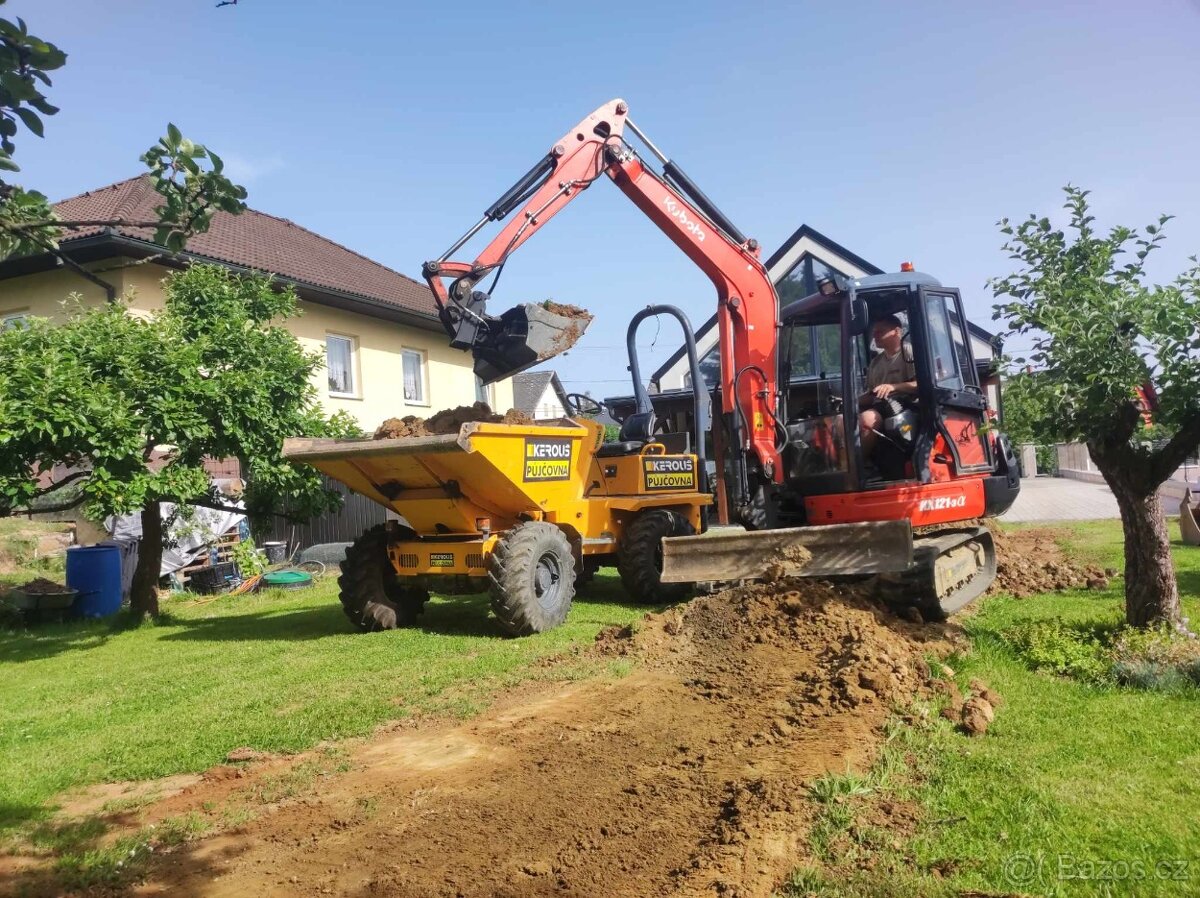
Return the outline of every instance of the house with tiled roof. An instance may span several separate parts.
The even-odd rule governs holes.
[[[56,203],[55,210],[61,221],[118,223],[77,228],[67,232],[59,247],[74,266],[49,253],[0,261],[0,327],[15,326],[30,315],[59,319],[65,315],[64,302],[74,293],[89,305],[126,297],[133,313],[148,313],[163,307],[163,278],[192,261],[221,264],[235,270],[267,272],[296,289],[303,314],[287,324],[306,349],[319,352],[327,363],[314,377],[318,395],[328,410],[346,410],[371,431],[386,417],[416,415],[481,399],[502,410],[512,406],[512,384],[506,380],[482,388],[472,371],[470,355],[450,348],[426,285],[286,219],[249,209],[237,216],[217,211],[207,232],[189,239],[184,252],[172,254],[153,242],[153,228],[138,226],[153,220],[161,198],[147,175],[100,188]]]

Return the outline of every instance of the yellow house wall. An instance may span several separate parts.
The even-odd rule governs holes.
[[[302,314],[287,324],[306,349],[324,355],[326,336],[331,333],[351,337],[355,345],[356,398],[330,396],[324,366],[315,373],[313,380],[321,404],[329,411],[344,410],[356,418],[365,430],[374,430],[386,417],[425,416],[439,409],[475,402],[476,393],[470,355],[450,348],[444,333],[416,328],[310,302],[301,302]],[[19,314],[62,320],[65,314],[62,303],[71,293],[78,293],[85,304],[94,305],[104,302],[104,291],[72,272],[58,270],[0,281],[0,316]],[[129,296],[133,312],[145,314],[161,308],[165,299],[161,282],[170,271],[152,263],[101,271],[98,275],[115,286],[119,295]],[[402,349],[417,349],[425,355],[426,403],[408,403],[403,397]],[[493,385],[493,406],[503,412],[512,406],[513,398],[511,379]],[[105,270],[115,263],[105,262],[91,267]]]

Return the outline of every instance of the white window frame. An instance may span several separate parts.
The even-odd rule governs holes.
[[[330,332],[326,332],[326,383],[328,394],[331,398],[352,399],[362,399],[361,380],[359,366],[358,338],[352,335]],[[349,369],[351,380],[351,389],[348,393],[335,391],[329,386],[328,379],[329,345],[331,340],[338,340],[345,341],[349,346],[349,352],[350,356]]]
[[[27,326],[29,315],[28,310],[0,313],[0,331],[4,331],[16,327]]]
[[[416,356],[420,367],[420,376],[419,380],[421,393],[421,399],[411,400],[404,396],[404,404],[425,407],[430,407],[428,365],[428,354],[426,350],[413,347],[401,347],[401,379],[402,397],[404,393],[404,364],[406,356]]]

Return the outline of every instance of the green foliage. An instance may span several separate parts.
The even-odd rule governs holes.
[[[1120,626],[1111,620],[1065,621],[1058,619],[1026,620],[1001,632],[1002,638],[1021,660],[1034,670],[1044,671],[1100,686],[1122,685],[1134,688],[1167,691],[1181,689],[1189,684],[1200,685],[1200,641],[1166,626],[1142,629]]]
[[[0,170],[15,171],[20,170],[11,157],[15,147],[12,139],[16,134],[20,123],[38,137],[42,137],[44,128],[40,115],[53,115],[59,110],[49,103],[40,87],[52,85],[47,73],[61,68],[66,62],[66,54],[52,44],[30,34],[24,21],[19,18],[14,22],[0,18]]]
[[[155,241],[172,251],[182,251],[190,234],[205,232],[217,210],[237,214],[245,209],[246,190],[230,181],[223,173],[223,160],[214,152],[184,137],[174,124],[169,124],[165,135],[141,157],[154,178],[156,190],[164,197],[164,203],[155,209],[161,223],[155,233]],[[201,168],[200,159],[209,161],[208,170]]]
[[[1038,381],[1044,374],[1020,371],[1006,378],[1003,385],[1003,430],[1014,444],[1045,444],[1058,442],[1057,425],[1055,421],[1055,408],[1046,404],[1044,394]]]
[[[1166,214],[1140,232],[1120,225],[1101,235],[1094,229],[1085,189],[1065,187],[1070,223],[1066,231],[1054,227],[1048,218],[1031,215],[1016,226],[1006,218],[998,224],[1007,239],[1003,247],[1020,267],[1017,272],[989,282],[998,300],[995,318],[1007,317],[1013,332],[1033,340],[1033,352],[1017,364],[1032,363],[1043,370],[1033,377],[1014,377],[1006,388],[1006,413],[1018,428],[1029,427],[1037,442],[1087,441],[1094,450],[1100,440],[1119,448],[1127,467],[1140,467],[1141,488],[1150,489],[1171,473],[1176,456],[1200,443],[1200,268],[1192,256],[1192,266],[1167,285],[1150,284],[1144,266],[1149,255],[1163,243]],[[1151,381],[1161,402],[1155,420],[1180,434],[1181,443],[1164,457],[1132,442],[1140,420],[1133,402],[1136,389]],[[1097,463],[1105,470],[1106,458],[1097,457]]]
[[[135,223],[156,228],[155,240],[171,251],[182,250],[189,236],[207,230],[215,211],[221,210],[235,214],[244,209],[245,189],[232,183],[223,173],[223,161],[209,149],[184,137],[174,124],[168,124],[166,134],[142,156],[164,201],[156,210],[158,221]],[[54,45],[30,34],[22,18],[13,22],[0,17],[0,171],[19,171],[12,157],[16,147],[13,140],[21,125],[38,137],[45,135],[42,117],[58,113],[41,89],[52,85],[48,73],[65,65],[68,56]],[[80,224],[60,221],[43,193],[0,181],[0,258],[55,249],[63,231]]]
[[[232,560],[237,564],[239,572],[243,578],[248,578],[265,572],[267,565],[267,559],[265,553],[257,548],[251,540],[241,540],[234,544],[231,551]]]
[[[1004,638],[1014,650],[1031,668],[1094,683],[1110,682],[1110,670],[1104,659],[1105,644],[1094,628],[1081,628],[1056,619],[1024,622],[1004,632]]]
[[[217,266],[192,266],[167,280],[165,310],[149,316],[133,315],[122,302],[95,308],[76,307],[61,326],[34,319],[28,328],[0,332],[0,512],[29,503],[44,489],[28,476],[30,469],[48,470],[59,463],[83,470],[82,490],[92,517],[133,512],[153,501],[218,502],[203,465],[206,458],[240,458],[249,484],[244,501],[253,517],[278,510],[302,519],[337,504],[314,469],[294,467],[280,457],[283,438],[299,434],[345,436],[358,430],[344,414],[328,419],[318,406],[310,378],[321,359],[304,351],[282,322],[296,314],[296,297],[290,289],[276,289],[265,275],[239,276]],[[153,452],[168,446],[166,463],[154,470],[147,466]]]

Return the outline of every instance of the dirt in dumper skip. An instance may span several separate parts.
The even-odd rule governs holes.
[[[402,418],[390,418],[383,422],[375,433],[374,439],[406,438],[457,433],[463,424],[472,422],[526,425],[535,423],[530,416],[515,409],[510,409],[504,415],[494,414],[487,403],[480,401],[471,405],[442,410],[425,419],[410,415]]]
[[[350,770],[322,783],[319,790],[271,809],[236,832],[191,843],[160,859],[144,893],[205,896],[327,894],[363,896],[519,896],[770,895],[801,857],[812,805],[805,797],[805,785],[822,774],[869,766],[880,740],[880,728],[891,710],[927,688],[930,676],[923,656],[948,651],[947,630],[903,622],[846,585],[789,580],[702,597],[626,628],[604,631],[584,656],[605,666],[618,662],[632,672],[576,682],[524,683],[470,722],[428,720],[379,734],[353,753]],[[197,809],[207,800],[203,782],[186,796]]]

